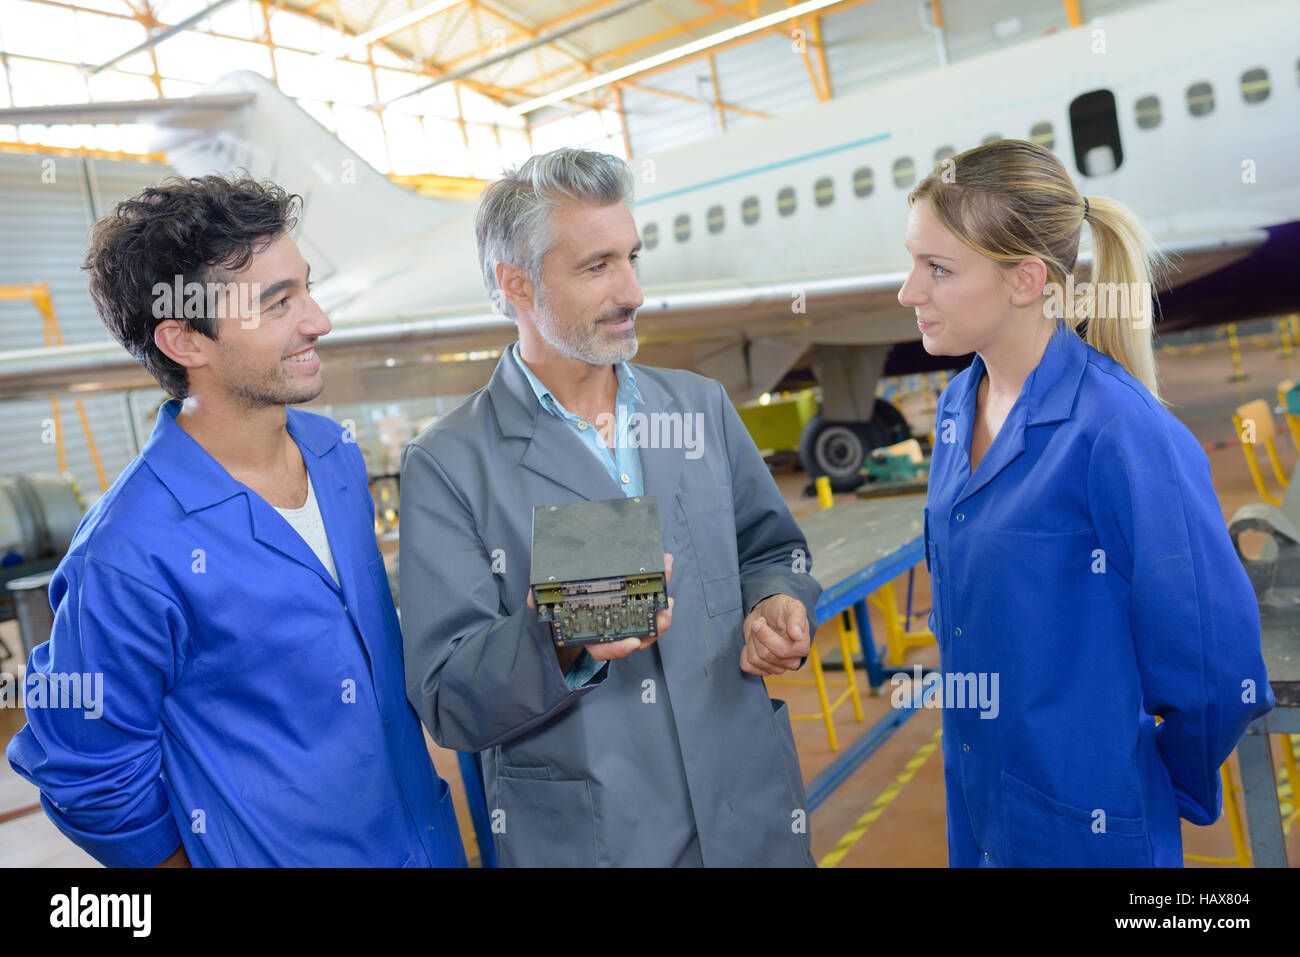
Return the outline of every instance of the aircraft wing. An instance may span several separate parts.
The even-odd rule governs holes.
[[[1162,236],[1159,246],[1171,259],[1172,268],[1160,290],[1174,289],[1234,264],[1260,247],[1269,239],[1269,233],[1264,229],[1247,229],[1243,230]]]
[[[907,274],[903,270],[793,275],[766,281],[705,282],[647,288],[638,317],[639,363],[695,370],[721,380],[738,402],[772,388],[814,345],[868,346],[907,342],[917,339],[914,311],[898,305],[897,294]],[[339,319],[318,347],[326,363],[326,401],[340,402],[448,394],[468,394],[489,381],[498,351],[517,337],[514,321],[492,312],[484,302],[377,317]],[[84,393],[152,385],[152,380],[124,349],[109,341],[0,353],[0,399],[69,391]],[[1269,236],[1263,229],[1167,237],[1160,244],[1175,264],[1168,286],[1174,288],[1228,266],[1258,248]]]
[[[198,95],[193,97],[8,108],[0,109],[0,124],[28,124],[41,125],[146,123],[167,125],[168,120],[182,116],[195,125],[213,123],[219,119],[254,102],[255,96],[252,92],[216,95]]]
[[[903,273],[846,275],[792,276],[770,282],[699,283],[646,290],[646,300],[638,315],[640,362],[708,371],[725,351],[744,347],[762,353],[760,378],[775,383],[812,343],[860,344],[893,342],[916,336],[914,315],[896,304]],[[486,383],[495,364],[495,352],[517,338],[514,321],[491,311],[484,302],[376,317],[339,319],[318,347],[326,364],[327,400],[336,402],[437,394],[466,394]],[[0,352],[0,399],[70,391],[81,394],[151,385],[152,380],[127,352],[110,339],[100,343]]]

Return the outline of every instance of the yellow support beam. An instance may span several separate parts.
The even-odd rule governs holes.
[[[44,341],[47,347],[64,345],[64,341],[51,298],[47,281],[42,283],[0,286],[0,301],[31,301],[41,315]],[[109,484],[82,399],[78,397],[75,401],[91,459],[102,491],[107,491]],[[55,430],[56,452],[60,474],[67,474],[67,462],[62,430],[61,407],[57,396],[51,394],[50,399]]]
[[[685,23],[679,28],[665,30],[631,43],[594,55],[591,60],[592,65],[611,60],[620,60],[633,51],[655,44],[662,40],[713,22],[730,14],[744,16],[739,12],[744,9],[751,9],[751,15],[745,19],[757,18],[757,6],[748,2],[741,2],[732,6],[726,11],[718,11]],[[695,54],[677,59],[634,75],[644,77],[691,62],[705,56],[713,55],[756,40],[776,32],[786,32],[787,28],[783,22],[768,28]],[[543,91],[553,85],[555,80],[570,74],[572,70],[560,70],[540,76],[526,84],[523,89],[530,91],[538,90]],[[819,11],[820,15],[850,9],[872,0],[845,0]]]
[[[49,146],[38,144],[0,141],[0,152],[46,156],[47,155],[112,160],[163,163],[167,162],[165,154],[158,152],[140,154],[121,151],[111,151],[86,148],[72,148]]]
[[[487,180],[471,177],[461,177],[430,173],[424,174],[389,174],[389,179],[398,184],[409,188],[421,194],[438,198],[469,201],[475,199],[487,185]]]
[[[733,112],[761,119],[767,119],[772,118],[770,114],[735,106],[724,102],[710,103],[702,99],[673,91],[664,90],[623,81],[618,81],[613,85],[619,89],[628,89],[648,93],[678,100],[712,107],[716,105],[720,110]]]

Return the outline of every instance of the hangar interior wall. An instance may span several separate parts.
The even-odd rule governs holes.
[[[119,200],[175,171],[163,164],[0,153],[0,285],[18,285],[47,281],[65,343],[93,342],[110,338],[94,311],[80,264],[88,243],[91,224]],[[56,445],[41,440],[49,434],[45,422],[53,416],[48,399],[0,402],[0,474],[23,472],[58,473]],[[127,400],[122,394],[88,395],[83,400],[108,480],[112,481],[135,454],[126,416]],[[90,501],[99,494],[99,486],[71,394],[59,396],[68,467]],[[0,302],[0,351],[44,346],[40,313],[29,301]],[[131,402],[143,417],[164,397],[160,389],[137,390]]]
[[[884,80],[936,68],[940,64],[936,38],[922,26],[922,12],[930,10],[928,0],[876,0],[838,11],[832,10],[820,18],[832,97],[855,92]],[[706,101],[697,105],[639,90],[625,89],[623,96],[632,156],[649,156],[721,133],[708,58],[699,58],[641,79],[636,84]],[[776,117],[817,103],[807,66],[788,36],[774,34],[714,54],[721,102]],[[1037,38],[1048,31],[1070,28],[1060,0],[982,0],[978,3],[945,0],[941,3],[948,62],[958,62]],[[1080,13],[1085,24],[1093,18],[1143,5],[1152,0],[1080,0]],[[725,120],[728,130],[759,121],[759,117],[727,110]]]

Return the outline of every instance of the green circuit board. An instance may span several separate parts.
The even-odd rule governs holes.
[[[561,647],[657,636],[657,612],[668,607],[657,499],[653,495],[534,508],[531,581],[539,618],[550,623],[554,643]]]

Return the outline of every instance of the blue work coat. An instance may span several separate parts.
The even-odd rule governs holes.
[[[1195,438],[1128,373],[1061,323],[987,452],[971,475],[969,451],[983,364],[979,357],[950,383],[940,398],[926,512],[926,552],[934,599],[930,625],[938,640],[944,683],[943,735],[949,856],[952,866],[1182,866],[1180,815],[1201,826],[1215,822],[1222,808],[1219,770],[1251,722],[1274,706],[1263,663],[1256,598],[1226,531],[1205,455]]]
[[[102,715],[93,718],[74,708],[28,707],[26,725],[7,747],[13,768],[40,788],[43,809],[62,832],[106,866],[153,866],[182,846],[195,866],[463,866],[465,857],[447,785],[433,770],[417,716],[406,699],[399,625],[373,529],[374,514],[362,455],[340,426],[325,417],[289,408],[287,425],[311,477],[341,584],[337,585],[305,541],[266,501],[235,479],[177,424],[174,399],[161,409],[149,444],[85,516],[49,588],[55,616],[51,640],[33,649],[30,675],[102,674]]]

